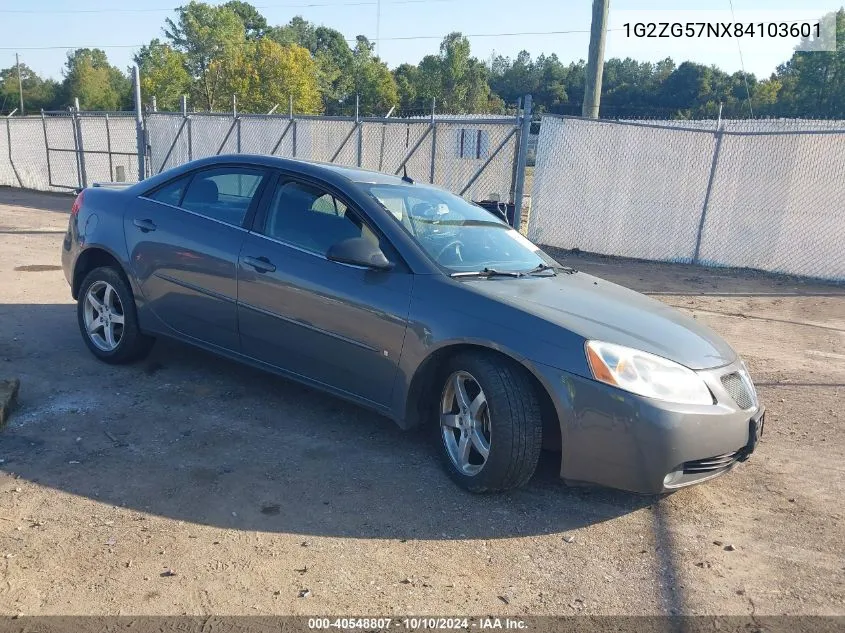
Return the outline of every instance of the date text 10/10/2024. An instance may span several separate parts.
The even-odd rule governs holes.
[[[471,629],[486,630],[524,630],[528,627],[526,621],[516,618],[509,618],[489,617],[476,620],[458,617],[453,618],[415,617],[393,618],[316,618],[308,618],[308,629],[317,630],[328,630],[332,629],[349,630],[387,631],[393,628],[412,630],[467,630]]]

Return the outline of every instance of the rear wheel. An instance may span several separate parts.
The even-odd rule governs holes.
[[[501,491],[521,486],[530,479],[537,467],[542,443],[542,423],[538,398],[530,379],[523,368],[506,358],[480,353],[464,353],[451,358],[442,372],[439,408],[439,443],[443,464],[454,481],[471,492]]]
[[[149,351],[155,339],[140,333],[133,296],[127,282],[119,272],[110,267],[99,267],[87,274],[80,287],[77,309],[79,327],[85,342],[91,352],[99,359],[114,364],[126,363],[143,358]]]

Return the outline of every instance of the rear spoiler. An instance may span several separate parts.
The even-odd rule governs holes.
[[[127,188],[135,183],[123,182],[95,182],[91,187],[98,188],[113,188],[118,189]]]
[[[93,188],[123,189],[129,187],[135,183],[121,182],[95,182],[90,186]],[[74,194],[77,195],[82,192],[84,188],[78,187],[73,189]]]

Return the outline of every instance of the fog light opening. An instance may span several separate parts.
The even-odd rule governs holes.
[[[663,483],[664,487],[668,487],[674,484],[682,477],[683,473],[683,469],[678,469],[667,474],[664,478]]]

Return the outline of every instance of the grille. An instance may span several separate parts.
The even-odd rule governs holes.
[[[754,405],[753,400],[743,379],[739,372],[735,372],[721,376],[721,381],[726,390],[741,409],[749,409]]]
[[[688,461],[683,464],[683,470],[684,474],[700,474],[709,473],[725,469],[731,466],[738,458],[738,451],[732,452],[699,460]]]

